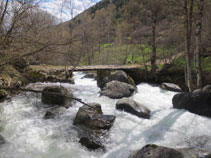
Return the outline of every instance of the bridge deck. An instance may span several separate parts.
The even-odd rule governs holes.
[[[139,67],[143,65],[92,65],[94,66],[90,65],[92,66],[83,66],[69,67],[69,70],[72,71],[87,71],[102,70],[125,70],[132,69],[141,68]]]

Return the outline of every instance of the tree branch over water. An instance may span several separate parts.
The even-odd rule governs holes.
[[[14,87],[0,87],[0,89],[12,91],[16,91],[29,92],[38,93],[42,93],[42,91],[40,90],[36,90],[24,88]],[[57,96],[62,96],[67,98],[72,99],[84,105],[88,106],[92,108],[90,105],[82,101],[82,99],[73,97],[68,97],[70,96],[63,95],[59,93],[51,92],[46,92],[44,93],[59,95]]]

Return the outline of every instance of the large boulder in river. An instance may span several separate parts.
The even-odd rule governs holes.
[[[160,146],[155,145],[153,144],[149,144],[151,145],[147,145],[140,150],[132,154],[131,154],[129,158],[210,158],[211,154],[211,152],[203,150],[191,148],[183,148],[177,149]]]
[[[91,115],[103,114],[101,107],[101,105],[97,103],[90,103],[87,105],[83,105],[85,106],[80,107],[78,111],[74,121],[74,125],[81,125],[86,121],[90,114]]]
[[[65,88],[61,86],[50,86],[52,87],[47,87],[43,89],[42,94],[42,102],[49,105],[54,105],[65,106],[67,109],[71,104],[72,99],[71,99],[73,96],[72,92],[71,92]]]
[[[113,81],[118,81],[126,83],[134,86],[135,88],[136,86],[134,80],[128,75],[123,71],[119,70],[118,71],[110,72],[111,71],[106,71],[104,72],[98,71],[97,76],[97,83],[98,85],[101,89],[106,86],[106,83]]]
[[[211,92],[211,85],[207,85],[201,89],[204,91],[206,91]]]
[[[188,92],[180,93],[175,95],[172,100],[173,104],[173,107],[177,109],[185,109],[193,113],[205,116],[211,117],[211,93],[210,93],[206,91],[201,91],[193,93]]]
[[[178,85],[171,83],[162,83],[161,88],[167,90],[177,92],[182,92],[182,90]]]
[[[116,103],[116,109],[125,111],[126,112],[130,113],[137,116],[141,118],[149,119],[150,117],[150,110],[148,109],[144,106],[136,102],[131,99],[125,98],[124,98],[120,100]]]
[[[55,117],[56,115],[52,112],[51,111],[47,111],[44,116],[43,119],[47,119],[45,120],[50,119],[56,118]]]
[[[136,86],[135,83],[131,77],[127,75],[124,71],[119,70],[117,71],[111,72],[111,73],[108,77],[108,82],[116,80],[117,81],[118,81],[130,84],[134,86]]]
[[[136,90],[137,89],[133,86],[129,84],[122,82],[116,81],[112,81],[106,84],[106,85],[101,92],[101,95],[109,97],[113,99],[120,99],[124,97],[130,97]]]
[[[79,110],[74,121],[74,125],[78,125],[86,127],[92,129],[104,129],[109,130],[113,125],[115,118],[115,116],[111,115],[103,115],[100,104],[94,103],[90,103],[92,104],[85,105],[79,108]]]
[[[83,145],[92,150],[100,148],[104,148],[103,143],[103,139],[107,133],[109,129],[113,126],[115,120],[115,116],[111,115],[104,115],[101,109],[101,105],[96,103],[90,103],[90,104],[80,107],[78,112],[76,116],[74,121],[74,125],[79,126],[78,131],[80,139],[81,140],[79,142]]]

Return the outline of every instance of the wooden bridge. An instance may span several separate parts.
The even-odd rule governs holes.
[[[142,66],[144,65],[92,65],[90,66],[80,66],[72,67],[68,67],[69,71],[88,71],[103,70],[123,70],[136,69],[141,67]]]

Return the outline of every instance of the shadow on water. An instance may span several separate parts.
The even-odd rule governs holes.
[[[146,130],[135,136],[133,136],[133,140],[140,140],[140,138],[144,138],[143,140],[147,143],[145,144],[155,143],[156,141],[164,139],[165,134],[174,124],[186,111],[182,110],[176,110],[170,113],[157,123],[153,126]],[[131,144],[132,143],[130,138],[129,135],[133,133],[133,131],[139,130],[140,128],[140,124],[137,124],[136,126],[127,131],[128,135],[125,135],[125,136],[119,144]],[[122,153],[126,152],[125,153],[124,155],[127,156],[128,146],[124,145],[117,150],[113,151],[109,153],[109,157],[113,157],[111,156],[118,157],[122,157]],[[139,143],[142,144],[143,142]]]
[[[181,117],[185,112],[184,110],[176,110],[170,113],[161,120],[156,124],[149,129],[143,132],[142,132],[140,136],[143,135],[145,136],[145,141],[148,142],[152,143],[157,141],[160,140],[164,139],[165,134],[174,124],[177,120],[177,119]]]

